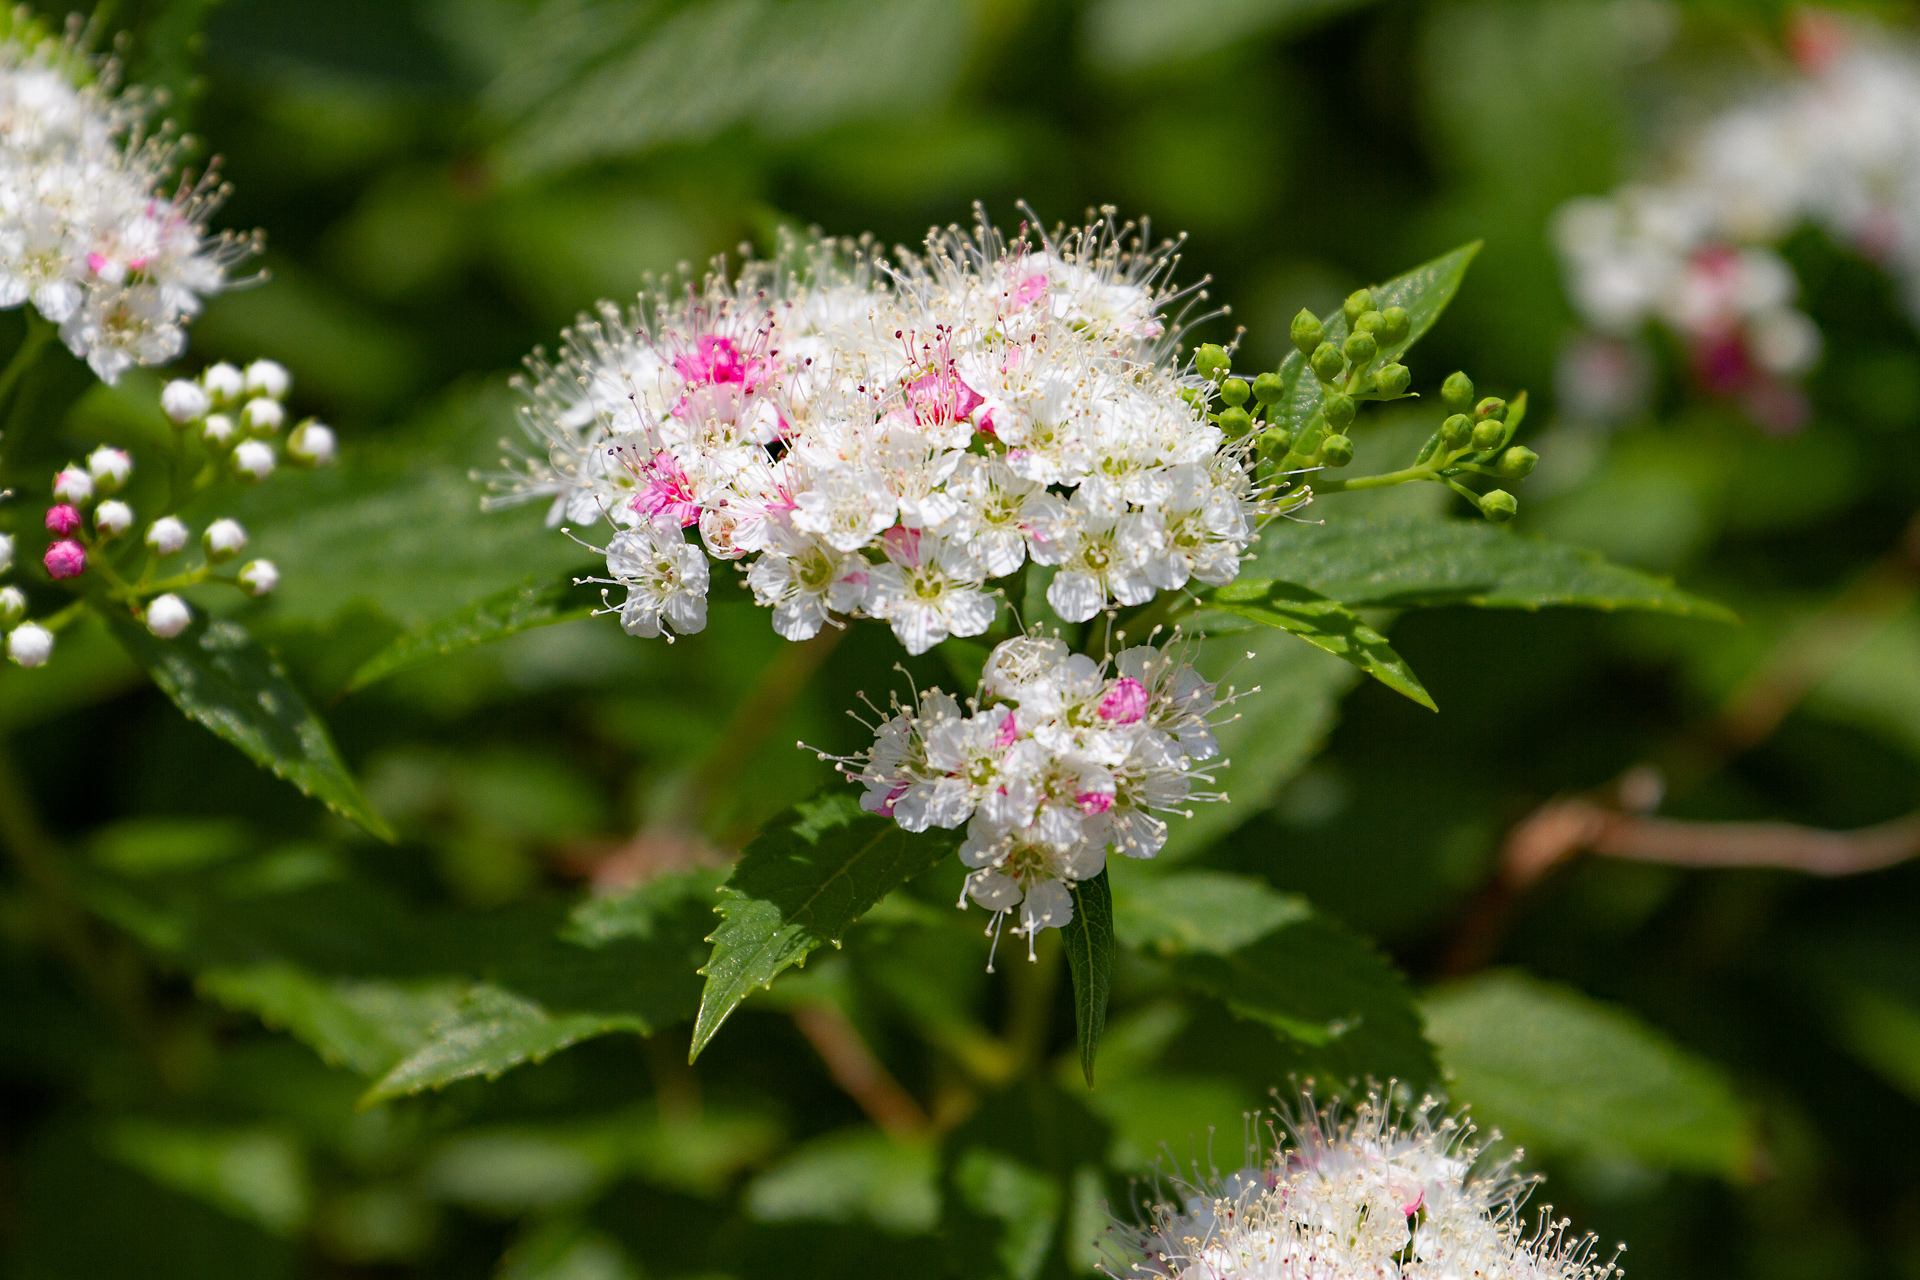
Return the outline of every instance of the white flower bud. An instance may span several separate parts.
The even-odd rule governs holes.
[[[202,429],[203,439],[209,444],[217,447],[224,446],[233,438],[237,431],[237,427],[231,418],[224,414],[212,414],[207,417]]]
[[[161,395],[161,407],[168,418],[178,425],[184,425],[205,416],[211,407],[211,397],[202,385],[185,379],[177,379],[168,383],[163,389]]]
[[[297,427],[290,433],[287,443],[288,453],[295,461],[305,465],[318,467],[332,460],[336,450],[336,438],[331,429],[318,421],[309,420]]]
[[[209,525],[202,536],[202,544],[209,560],[218,563],[231,559],[244,548],[248,540],[246,532],[238,522],[229,518],[221,518]]]
[[[144,543],[162,557],[177,553],[186,543],[190,536],[190,531],[187,525],[176,516],[167,516],[154,521],[145,535]]]
[[[215,403],[230,403],[240,398],[245,388],[245,380],[240,370],[230,363],[221,362],[207,368],[202,375],[202,383]]]
[[[19,587],[10,585],[0,589],[0,625],[11,627],[21,621],[26,615],[28,608],[28,601],[23,591]]]
[[[191,613],[187,604],[177,595],[168,592],[152,599],[147,606],[145,620],[148,630],[157,637],[170,639],[180,634],[188,625],[191,620]]]
[[[101,536],[109,538],[118,536],[130,527],[134,519],[134,512],[128,504],[117,499],[102,502],[95,510],[95,527]]]
[[[286,411],[278,401],[263,397],[256,397],[247,402],[241,413],[242,424],[248,432],[261,435],[269,435],[277,432],[284,423]]]
[[[70,464],[55,476],[53,487],[54,496],[61,501],[76,504],[83,504],[92,498],[94,491],[94,482],[92,476],[77,464]]]
[[[0,573],[4,573],[11,568],[14,551],[14,540],[11,534],[0,534]]]
[[[273,360],[260,359],[250,363],[245,372],[245,385],[248,392],[278,400],[284,398],[290,388],[291,378],[285,367]]]
[[[13,629],[7,636],[7,652],[10,659],[21,667],[32,668],[42,666],[49,660],[54,646],[54,636],[52,632],[40,624],[28,622]]]
[[[257,559],[247,563],[239,572],[238,581],[251,596],[260,597],[268,595],[277,587],[279,576],[277,568],[270,560]]]
[[[133,471],[133,459],[127,451],[107,446],[102,446],[93,451],[87,459],[88,470],[95,483],[102,492],[111,493],[122,487]]]
[[[275,469],[276,458],[272,445],[260,440],[245,440],[235,447],[232,457],[235,468],[244,477],[249,477],[256,481],[263,480]]]

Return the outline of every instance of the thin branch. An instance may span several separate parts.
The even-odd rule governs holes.
[[[797,1006],[791,1014],[796,1024],[824,1062],[832,1078],[884,1132],[895,1138],[917,1137],[928,1132],[932,1124],[924,1111],[876,1058],[852,1022],[836,1006],[820,1003]]]

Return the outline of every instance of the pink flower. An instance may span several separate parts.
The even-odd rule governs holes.
[[[748,382],[749,366],[760,362],[746,360],[730,338],[710,335],[699,339],[693,354],[677,358],[674,363],[676,370],[691,383],[701,384],[744,383]]]
[[[1097,712],[1101,718],[1111,723],[1123,725],[1137,723],[1145,716],[1149,700],[1148,692],[1140,682],[1130,677],[1120,677],[1107,691],[1098,705]]]
[[[79,529],[82,523],[80,514],[74,506],[62,502],[48,509],[45,519],[45,526],[48,531],[63,537],[70,535]]]
[[[645,485],[630,504],[632,509],[655,518],[673,521],[683,528],[695,524],[699,519],[700,507],[692,492],[690,483],[677,461],[669,452],[662,450],[641,467],[640,475]]]
[[[1108,792],[1089,791],[1077,794],[1074,798],[1076,803],[1084,813],[1093,816],[1105,814],[1113,807],[1114,795]]]
[[[994,742],[996,747],[1005,748],[1013,745],[1018,738],[1018,726],[1014,713],[1009,711],[1005,716],[998,727]]]
[[[79,542],[69,539],[64,539],[49,546],[44,558],[44,564],[50,576],[57,580],[67,579],[80,575],[86,567],[86,552]]]

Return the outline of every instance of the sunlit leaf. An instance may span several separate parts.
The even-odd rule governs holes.
[[[446,981],[409,984],[370,981],[328,980],[289,964],[272,962],[249,967],[211,969],[199,975],[196,985],[201,994],[229,1008],[255,1013],[268,1026],[285,1031],[315,1051],[324,1061],[369,1076],[382,1074],[425,1043],[435,1028],[450,1023],[458,1014],[466,984]]]
[[[1346,607],[1309,589],[1285,581],[1242,581],[1217,589],[1208,600],[1209,608],[1288,632],[1347,661],[1389,687],[1429,709],[1438,709],[1410,668],[1381,635]]]
[[[1312,912],[1304,899],[1275,891],[1259,880],[1226,872],[1194,871],[1151,878],[1123,877],[1114,892],[1113,922],[1118,938],[1129,947],[1170,955],[1185,953],[1225,954],[1252,942],[1279,927],[1305,920]]]
[[[402,635],[358,668],[347,688],[354,692],[411,666],[538,627],[587,617],[593,608],[593,597],[574,584],[570,575],[557,578],[538,578],[482,599],[447,616]]]
[[[1073,984],[1076,1033],[1083,1073],[1089,1085],[1093,1083],[1095,1058],[1106,1015],[1114,954],[1113,901],[1105,868],[1098,876],[1072,884],[1073,916],[1061,934]]]

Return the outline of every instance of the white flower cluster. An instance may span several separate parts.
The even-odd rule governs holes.
[[[1267,1160],[1200,1187],[1183,1186],[1183,1204],[1152,1206],[1154,1220],[1146,1230],[1125,1231],[1133,1275],[1202,1280],[1607,1280],[1619,1274],[1615,1262],[1596,1259],[1593,1238],[1568,1239],[1565,1222],[1526,1226],[1521,1209],[1536,1180],[1513,1172],[1513,1158],[1483,1164],[1469,1124],[1451,1115],[1438,1115],[1434,1099],[1403,1109],[1373,1093],[1348,1113],[1334,1105],[1319,1111],[1310,1092],[1280,1117],[1285,1128]]]
[[[551,494],[550,523],[611,520],[607,583],[627,588],[620,621],[636,636],[702,628],[711,558],[745,562],[746,583],[787,639],[811,638],[836,614],[885,618],[910,653],[988,629],[997,606],[986,584],[1031,562],[1057,568],[1046,597],[1062,619],[1087,621],[1112,604],[1140,605],[1161,590],[1231,581],[1263,511],[1244,448],[1231,447],[1207,415],[1207,382],[1175,367],[1176,337],[1163,313],[1188,295],[1168,284],[1173,246],[1147,250],[1133,227],[1105,219],[1072,233],[1002,239],[990,226],[930,232],[922,253],[880,258],[865,243],[829,242],[649,298],[624,317],[611,303],[570,330],[557,365],[535,354],[527,427],[544,452],[498,480],[497,504]]]
[[[171,196],[161,190],[174,171],[179,141],[146,130],[151,99],[138,90],[118,91],[116,64],[91,60],[81,51],[77,25],[62,39],[42,32],[23,10],[0,10],[0,309],[29,303],[59,330],[67,347],[109,384],[132,365],[162,365],[185,349],[184,325],[201,310],[201,299],[224,288],[229,267],[258,250],[258,237],[208,236],[205,223],[226,192],[209,176],[194,184],[182,179]]]
[[[878,727],[873,747],[839,766],[866,788],[861,805],[911,830],[968,828],[959,856],[970,869],[964,894],[1000,919],[1019,908],[1015,932],[1032,940],[1040,929],[1065,927],[1073,917],[1070,884],[1099,875],[1111,850],[1146,859],[1161,850],[1169,829],[1158,813],[1179,812],[1191,801],[1224,798],[1194,791],[1194,782],[1212,780],[1199,766],[1219,755],[1210,717],[1227,701],[1178,654],[1149,644],[1125,649],[1107,666],[1070,651],[1060,640],[1025,634],[1003,642],[989,655],[977,696],[965,706],[935,688],[910,708],[899,707]]]
[[[1681,149],[1669,178],[1656,185],[1627,185],[1608,197],[1575,199],[1556,215],[1555,236],[1565,262],[1573,301],[1590,326],[1623,337],[1655,319],[1685,338],[1699,378],[1713,392],[1737,393],[1803,373],[1818,360],[1822,340],[1812,320],[1793,306],[1798,285],[1790,267],[1770,246],[1809,223],[1882,265],[1899,281],[1916,318],[1920,320],[1920,53],[1812,11],[1803,17],[1794,43],[1806,75],[1714,118]]]
[[[253,483],[263,480],[274,471],[280,459],[279,436],[288,419],[284,401],[291,388],[291,375],[278,361],[260,359],[242,369],[225,361],[209,366],[198,379],[174,379],[161,392],[161,409],[178,430],[194,432],[205,449],[234,477]],[[298,465],[319,466],[331,461],[337,445],[332,429],[310,417],[288,431],[284,446],[286,456]]]

